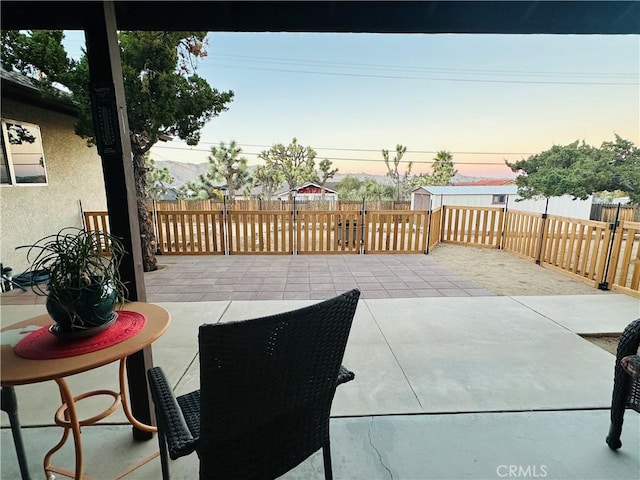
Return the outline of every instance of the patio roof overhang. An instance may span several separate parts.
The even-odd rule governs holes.
[[[68,115],[77,116],[78,112],[77,106],[72,102],[71,98],[60,98],[44,94],[41,90],[32,85],[27,78],[15,72],[8,72],[0,67],[0,87],[2,98],[14,99],[29,104]]]
[[[265,32],[269,31],[314,32],[438,33],[563,34],[631,34],[640,32],[640,5],[633,1],[378,1],[172,1],[114,1],[117,28],[125,30],[191,30]],[[87,22],[87,11],[96,1],[59,1],[3,0],[2,5],[1,29],[84,29]]]

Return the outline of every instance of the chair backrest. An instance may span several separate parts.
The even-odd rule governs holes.
[[[356,288],[327,301],[286,313],[244,321],[200,326],[199,332],[201,408],[201,427],[198,451],[200,459],[200,478],[276,478],[292,468],[329,442],[329,416],[338,374],[360,293]]]

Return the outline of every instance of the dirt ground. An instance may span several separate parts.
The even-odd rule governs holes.
[[[620,336],[598,336],[592,337],[588,336],[584,336],[582,337],[588,340],[612,354],[615,356]]]
[[[502,250],[487,248],[479,248],[450,244],[439,244],[428,254],[446,267],[461,274],[487,289],[498,295],[511,296],[554,295],[580,295],[609,294],[610,292],[600,290],[571,277],[537,265],[533,262]]]
[[[560,295],[606,295],[612,293],[598,289],[571,277],[537,265],[533,262],[501,250],[485,248],[478,248],[449,244],[439,244],[428,254],[443,266],[464,276],[471,279],[479,285],[498,295],[505,296]],[[598,337],[584,337],[588,340],[615,355],[619,337],[605,336]]]

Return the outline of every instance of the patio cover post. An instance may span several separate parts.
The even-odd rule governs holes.
[[[101,156],[111,233],[121,238],[127,253],[121,261],[120,271],[122,279],[127,285],[129,301],[146,301],[143,275],[142,258],[136,199],[136,194],[128,123],[114,5],[112,1],[83,4],[86,11],[85,37],[90,75],[90,93],[98,152]],[[155,417],[148,388],[146,371],[153,366],[151,348],[147,347],[129,358],[127,362],[127,373],[132,413],[142,423],[155,424]],[[134,428],[133,435],[137,440],[150,439],[152,434]]]

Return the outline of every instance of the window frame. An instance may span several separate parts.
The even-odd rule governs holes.
[[[2,138],[2,144],[0,147],[5,158],[8,174],[9,183],[0,183],[0,188],[11,187],[40,187],[49,185],[47,168],[42,139],[42,133],[39,125],[29,122],[2,117],[0,120],[0,127]],[[19,182],[15,172],[14,157],[13,159],[14,152],[12,152],[8,134],[8,124],[13,125],[18,125],[37,130],[37,140],[42,161],[42,165],[44,178],[44,182]]]
[[[492,205],[505,205],[507,201],[507,195],[505,194],[493,194],[492,197]]]

